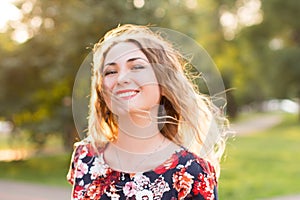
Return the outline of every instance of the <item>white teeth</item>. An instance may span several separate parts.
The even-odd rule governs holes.
[[[117,95],[117,96],[121,98],[124,97],[128,97],[136,94],[138,92],[134,91],[130,91],[130,92],[121,93]]]

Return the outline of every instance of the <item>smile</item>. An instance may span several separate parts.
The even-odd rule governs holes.
[[[133,97],[140,91],[132,90],[130,91],[120,91],[116,93],[118,94],[116,94],[118,98],[128,99]]]

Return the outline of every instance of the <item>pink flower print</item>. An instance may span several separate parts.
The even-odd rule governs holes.
[[[135,195],[137,191],[137,186],[135,182],[131,181],[132,182],[127,182],[123,188],[123,192],[126,197],[131,197]]]
[[[80,152],[79,159],[82,159],[86,157],[88,153],[88,149],[87,146],[83,145]]]
[[[108,172],[108,166],[106,165],[105,164],[102,156],[98,157],[95,157],[95,159],[92,165],[93,165],[90,169],[91,179],[93,180],[97,178],[99,176],[101,176],[106,177],[106,176]]]
[[[150,188],[152,192],[154,195],[154,199],[161,199],[163,195],[163,193],[170,190],[169,184],[165,181],[163,176],[162,175],[154,181],[155,182],[151,184]]]
[[[121,196],[115,193],[111,195],[111,199],[114,200],[119,200],[120,197]]]
[[[134,182],[137,184],[138,190],[142,190],[147,187],[150,183],[150,179],[146,176],[140,173],[137,173],[134,177]]]
[[[88,165],[85,163],[81,161],[83,160],[78,160],[77,168],[76,173],[76,178],[82,178],[84,175],[88,173]]]
[[[153,200],[153,193],[151,191],[144,189],[146,190],[138,191],[136,194],[136,200]]]

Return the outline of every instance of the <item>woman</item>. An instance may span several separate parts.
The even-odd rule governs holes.
[[[73,186],[72,199],[217,199],[217,178],[219,174],[219,161],[224,149],[224,133],[218,128],[215,118],[223,127],[225,120],[215,108],[208,98],[201,94],[197,93],[193,84],[187,77],[187,72],[184,68],[188,62],[168,42],[145,26],[129,25],[124,25],[111,30],[94,46],[92,83],[89,118],[88,137],[80,142],[76,143],[69,172],[67,178]]]

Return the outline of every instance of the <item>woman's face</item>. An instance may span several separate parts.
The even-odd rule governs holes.
[[[127,113],[132,113],[141,111],[149,111],[160,103],[160,88],[153,69],[146,56],[134,43],[126,42],[122,42],[113,46],[108,52],[104,60],[103,71],[103,82],[104,98],[110,110],[117,115],[121,115]]]

